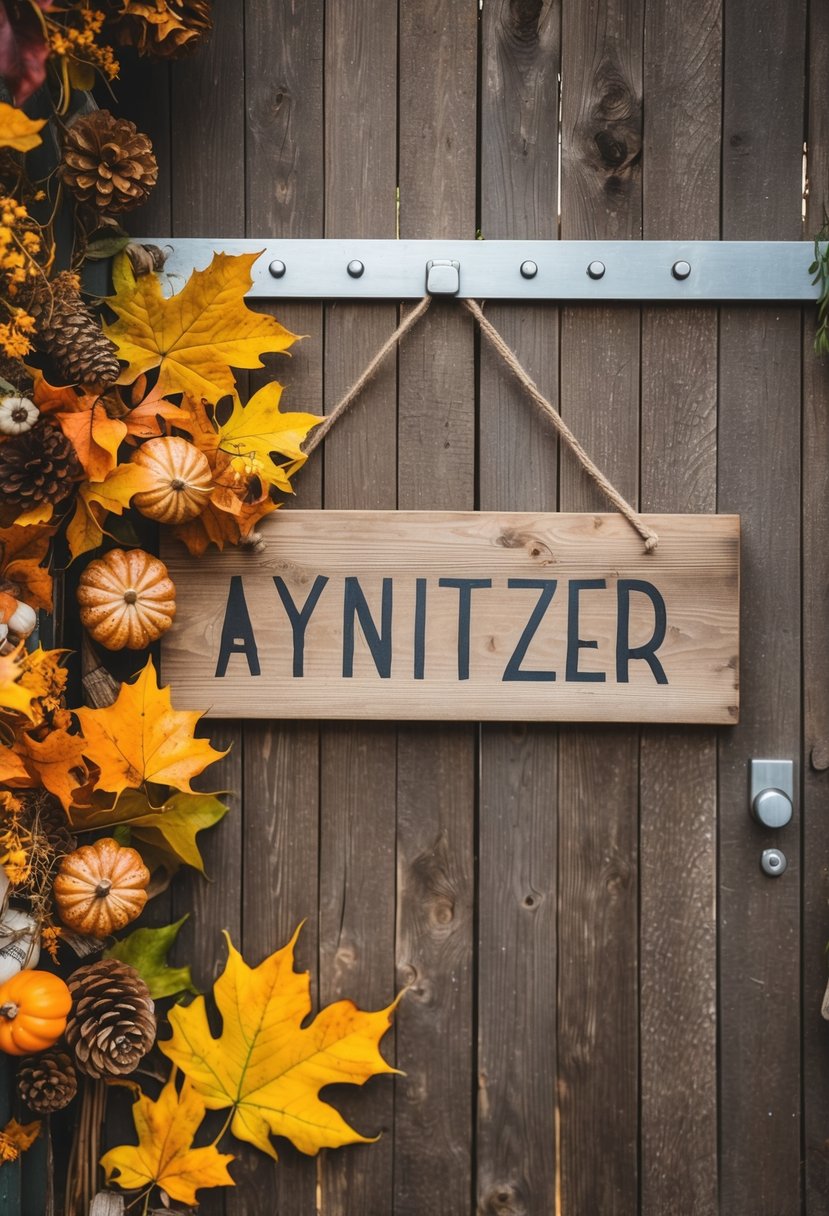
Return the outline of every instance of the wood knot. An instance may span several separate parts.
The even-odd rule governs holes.
[[[513,1182],[501,1182],[489,1187],[483,1198],[481,1210],[486,1216],[526,1216],[527,1207],[518,1187]]]
[[[543,8],[543,0],[510,0],[508,22],[510,34],[515,41],[528,44],[538,41],[539,23]]]
[[[616,137],[609,130],[600,130],[594,136],[594,141],[600,156],[605,165],[614,169],[624,164],[628,154],[627,144],[624,140]]]

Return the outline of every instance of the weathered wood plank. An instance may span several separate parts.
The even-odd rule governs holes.
[[[752,756],[798,757],[801,747],[800,638],[800,314],[793,308],[723,309],[721,321],[719,430],[719,509],[744,512],[743,661],[744,716],[739,727],[720,740],[720,992],[721,1208],[792,1215],[801,1211],[800,958],[800,890],[799,806],[788,829],[765,833],[748,818],[746,764]],[[801,169],[806,5],[799,0],[785,5],[724,0],[723,238],[798,239],[801,231]],[[761,849],[770,845],[783,848],[789,868],[779,881],[766,878],[758,868]]]
[[[357,724],[323,728],[321,754],[320,917],[320,1002],[349,997],[365,1008],[379,1008],[391,1002],[395,987],[394,953],[396,750],[396,731],[383,725]],[[397,8],[380,0],[361,0],[346,6],[328,4],[326,26],[326,110],[325,233],[332,237],[394,237],[396,230],[397,114]],[[393,357],[324,442],[324,504],[326,508],[393,508],[396,504],[396,365]],[[359,1092],[344,1090],[336,1104],[353,1124],[369,1135],[383,1133],[380,1142],[325,1157],[320,1172],[320,1204],[323,1210],[352,1216],[393,1210],[393,1082],[385,1078]],[[337,305],[327,308],[325,339],[325,405],[328,413],[398,324],[394,304]],[[384,1041],[385,1057],[394,1060],[394,1033]]]
[[[559,782],[559,1046],[560,1193],[563,1209],[626,1216],[638,1207],[638,734],[622,730],[562,731]],[[585,5],[565,5],[562,38],[562,170],[561,235],[565,238],[638,238],[641,234],[641,117],[643,6],[639,0],[596,0]],[[638,308],[570,310],[562,312],[560,404],[562,414],[617,488],[632,502],[638,490],[640,321]],[[561,456],[561,509],[597,509],[595,493],[571,459]]]
[[[323,61],[324,1],[316,0],[297,6],[288,0],[245,0],[245,214],[248,232],[289,237],[323,236]],[[297,966],[312,972],[312,999],[317,997],[318,928],[316,910],[319,858],[319,732],[314,724],[290,724],[275,720],[244,724],[244,870],[241,896],[245,953],[254,963],[287,941],[300,921],[308,918],[297,945]],[[227,1198],[228,1213],[264,1216],[273,1212],[313,1211],[316,1203],[317,1165],[282,1140],[277,1164],[244,1145],[233,1168],[238,1187]],[[251,388],[275,377],[286,384],[285,408],[322,412],[323,307],[318,303],[294,303],[269,307],[291,331],[309,336],[292,348],[290,359],[271,359],[268,371],[251,375]],[[313,508],[321,504],[321,460],[313,461],[297,475],[297,502]]]
[[[818,1216],[829,1192],[829,1069],[829,1025],[814,1015],[820,1006],[827,977],[825,946],[829,938],[829,836],[825,829],[825,810],[829,793],[829,647],[827,643],[826,588],[829,584],[829,555],[825,538],[829,535],[829,380],[826,357],[818,359],[813,352],[815,313],[807,308],[804,329],[803,534],[803,652],[804,658],[803,845],[804,897],[803,920],[803,1054],[806,1211],[812,1216]],[[808,186],[805,236],[813,236],[823,224],[824,209],[829,208],[829,112],[826,105],[826,81],[829,74],[829,8],[825,5],[809,6]]]
[[[472,1099],[475,1077],[472,968],[473,944],[475,737],[470,727],[408,729],[398,739],[398,903],[397,960],[399,981],[413,985],[400,1009],[397,1028],[398,1064],[408,1075],[397,1091],[395,1110],[395,1212],[400,1216],[469,1211],[472,1194]],[[446,4],[438,0],[403,0],[400,6],[400,236],[475,236],[477,45],[477,4]],[[474,502],[474,369],[472,326],[451,306],[436,305],[404,345],[399,358],[398,499],[400,507],[471,508]],[[423,1144],[431,1145],[424,1165]]]
[[[556,841],[557,733],[548,727],[483,726],[480,737],[478,969],[478,1095],[476,1145],[478,1211],[491,1216],[555,1208],[556,955]],[[481,229],[486,238],[555,238],[558,220],[550,201],[557,193],[560,5],[556,0],[533,0],[524,4],[485,4],[482,15],[481,122]],[[557,498],[557,448],[554,436],[482,343],[479,379],[480,410],[478,476],[482,510],[555,509]],[[547,307],[526,308],[516,304],[486,311],[533,378],[552,394],[557,383],[557,309]]]
[[[644,729],[640,756],[640,936],[641,1216],[667,1216],[687,1210],[698,1216],[716,1216],[718,1209],[716,834],[717,830],[717,747],[714,732]],[[644,76],[643,226],[646,239],[716,239],[719,233],[719,163],[721,108],[721,0],[696,6],[650,5],[646,8]],[[715,309],[673,309],[645,308],[642,337],[642,419],[641,504],[647,509],[708,512],[716,509],[717,315]]]

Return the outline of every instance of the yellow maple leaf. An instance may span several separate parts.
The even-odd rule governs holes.
[[[41,144],[42,140],[38,133],[46,123],[46,119],[31,119],[21,110],[6,103],[0,102],[0,146],[11,148],[19,152],[27,152]]]
[[[37,776],[44,787],[57,797],[67,812],[73,803],[73,793],[86,779],[86,768],[83,762],[84,743],[80,737],[60,728],[52,728],[41,742],[28,735],[23,736],[18,749],[29,767]]]
[[[141,276],[133,287],[107,300],[119,319],[105,330],[118,349],[118,356],[127,363],[118,383],[128,384],[150,369],[159,368],[157,394],[189,392],[214,402],[235,391],[235,381],[230,368],[260,368],[262,353],[286,351],[297,338],[271,317],[248,309],[243,298],[252,283],[250,268],[260,254],[232,255],[216,253],[209,268],[194,272],[180,293],[165,299],[158,276],[151,274]]]
[[[374,1075],[397,1072],[381,1056],[378,1043],[389,1026],[396,1001],[382,1011],[362,1012],[349,1000],[340,1000],[321,1010],[307,1026],[302,1024],[311,1010],[309,974],[294,971],[294,949],[299,927],[290,942],[254,968],[249,967],[225,934],[230,957],[212,992],[223,1023],[221,1035],[214,1039],[208,1023],[204,996],[169,1011],[173,1037],[158,1046],[185,1073],[209,1109],[234,1108],[230,1127],[234,1135],[276,1158],[269,1135],[285,1136],[302,1152],[315,1156],[320,1148],[371,1141],[348,1125],[336,1109],[319,1098],[320,1088],[334,1083],[362,1084]]]
[[[214,750],[207,740],[193,738],[193,731],[202,714],[198,711],[179,711],[172,708],[169,687],[159,688],[151,657],[133,682],[122,684],[114,704],[103,709],[80,708],[76,712],[85,739],[84,755],[101,770],[96,784],[99,789],[118,794],[127,789],[138,789],[147,784],[169,785],[181,791],[191,792],[190,781],[211,763],[227,753]]]
[[[191,1143],[205,1115],[206,1106],[186,1080],[180,1093],[176,1092],[175,1069],[156,1101],[141,1092],[133,1106],[133,1117],[139,1144],[121,1145],[108,1151],[101,1159],[108,1183],[113,1182],[127,1191],[157,1185],[172,1199],[188,1205],[197,1204],[196,1190],[200,1188],[235,1185],[226,1168],[234,1159],[232,1155],[220,1153],[213,1144],[196,1148]]]
[[[218,429],[219,450],[250,465],[250,471],[265,481],[285,491],[290,492],[290,481],[283,467],[276,465],[270,454],[277,452],[291,458],[297,468],[306,460],[301,445],[311,430],[323,421],[321,417],[307,413],[283,413],[278,409],[283,387],[278,382],[271,382],[258,391],[244,407],[236,398],[229,420]]]
[[[73,516],[66,530],[66,535],[72,559],[99,546],[103,537],[103,523],[107,512],[121,515],[135,494],[153,487],[153,475],[150,470],[136,464],[126,463],[115,467],[102,482],[83,481],[79,488]]]
[[[0,1164],[11,1161],[17,1160],[21,1153],[27,1150],[39,1135],[41,1127],[41,1121],[37,1120],[28,1124],[21,1124],[15,1119],[11,1119],[0,1131]]]
[[[0,655],[0,711],[5,710],[31,718],[31,703],[33,699],[33,692],[20,683],[25,670],[25,655],[22,642],[16,649],[6,655]]]

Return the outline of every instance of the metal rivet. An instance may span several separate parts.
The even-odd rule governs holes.
[[[520,267],[520,274],[526,279],[534,278],[538,272],[538,266],[533,260],[525,260]]]
[[[269,265],[269,271],[272,277],[279,279],[284,277],[287,268],[284,262],[280,260],[274,260]]]
[[[596,280],[600,279],[604,276],[606,269],[605,265],[601,261],[595,260],[588,264],[587,273],[590,278]]]
[[[672,267],[671,273],[676,279],[681,280],[687,279],[691,273],[691,267],[690,263],[684,260],[678,260]]]
[[[365,268],[363,263],[356,259],[349,262],[347,266],[347,273],[353,278],[358,278],[362,276]]]

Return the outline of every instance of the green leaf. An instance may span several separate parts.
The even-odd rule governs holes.
[[[111,835],[122,824],[130,829],[132,845],[142,852],[142,841],[151,846],[153,865],[162,864],[172,873],[183,863],[192,866],[204,875],[204,864],[196,842],[196,835],[204,829],[213,826],[227,813],[228,807],[212,794],[194,793],[177,793],[159,806],[152,805],[144,793],[128,788],[110,806],[93,796],[93,807],[72,808],[71,819],[74,830],[80,832],[104,829]]]
[[[90,242],[85,251],[85,257],[90,260],[101,260],[113,257],[125,249],[132,239],[129,235],[116,235],[97,239]]]
[[[171,996],[186,991],[198,995],[198,991],[193,985],[190,966],[172,968],[167,962],[167,956],[188,916],[186,915],[178,921],[160,928],[139,928],[118,942],[104,953],[104,957],[111,957],[128,964],[136,969],[148,985],[150,996],[155,999]]]

